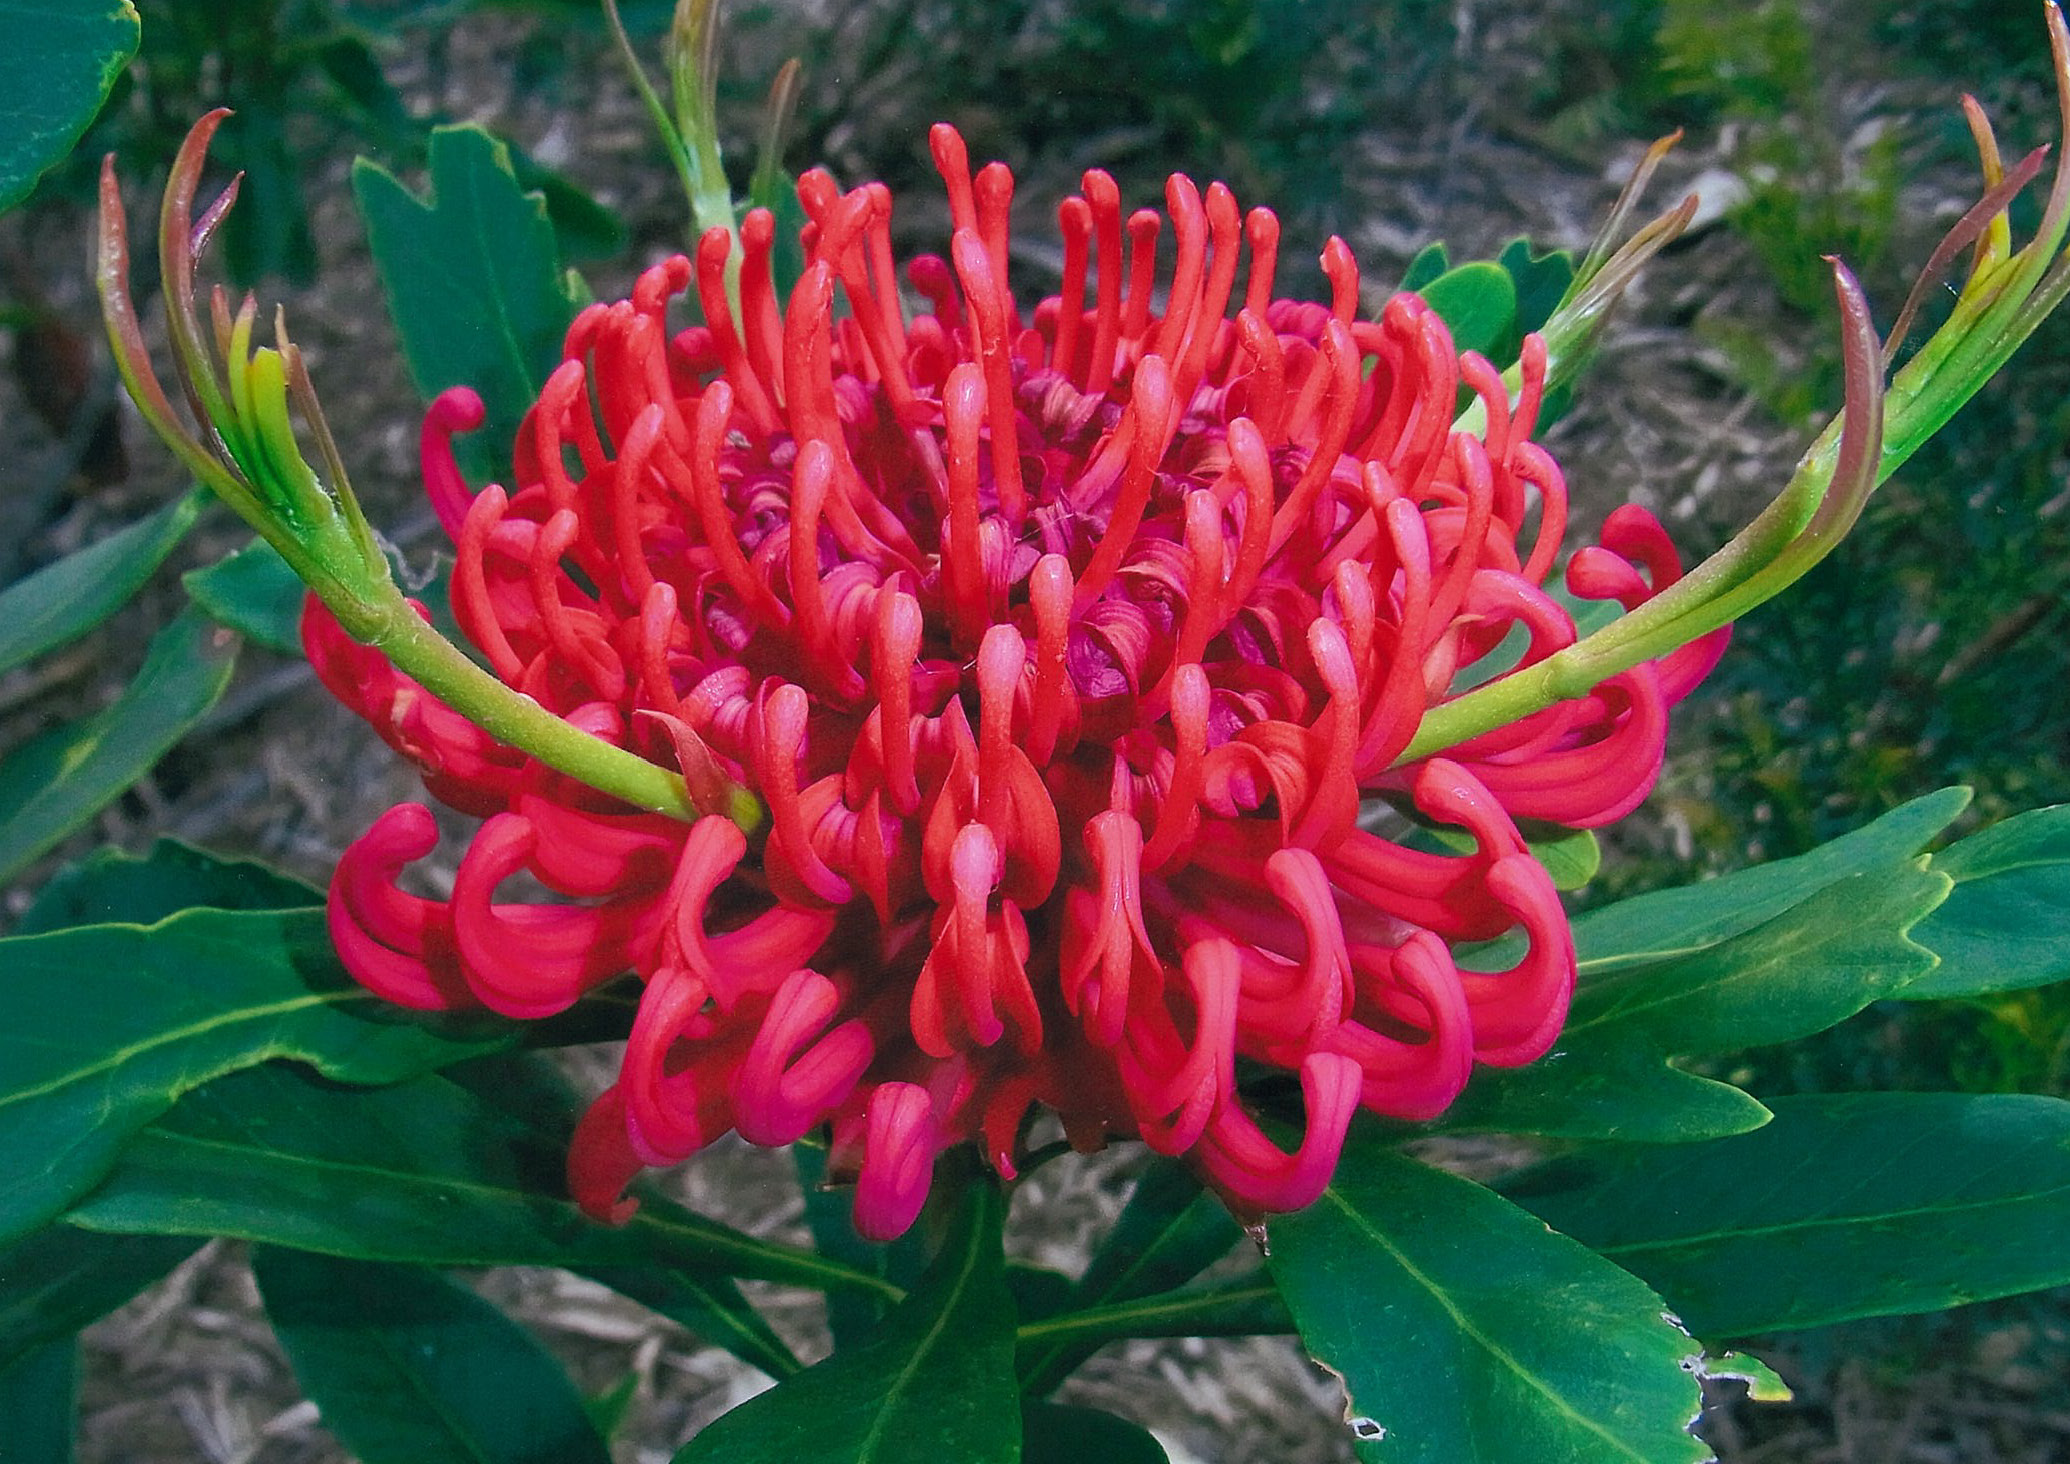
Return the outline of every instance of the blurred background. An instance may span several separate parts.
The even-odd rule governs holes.
[[[1548,443],[1567,472],[1581,534],[1627,499],[1659,512],[1692,560],[1716,546],[1774,492],[1840,393],[1827,253],[1861,274],[1886,328],[1936,241],[1982,190],[1957,98],[1975,93],[2014,159],[2057,131],[2040,4],[1991,0],[809,0],[727,7],[719,115],[742,192],[770,80],[791,55],[804,67],[785,163],[893,185],[902,254],[946,244],[946,213],[925,147],[927,124],[944,119],[1017,172],[1015,271],[1027,291],[1053,289],[1061,264],[1053,208],[1090,165],[1114,172],[1130,205],[1156,202],[1175,167],[1280,213],[1284,289],[1316,291],[1315,253],[1333,232],[1353,246],[1374,311],[1424,246],[1442,239],[1453,261],[1492,257],[1514,238],[1579,251],[1650,138],[1684,128],[1654,201],[1703,194],[1698,226],[1649,269]],[[415,484],[416,403],[385,320],[346,175],[361,153],[415,182],[435,122],[479,120],[513,143],[522,178],[545,191],[564,254],[602,299],[691,238],[686,209],[593,5],[329,0],[141,0],[143,50],[85,143],[0,229],[0,585],[134,520],[181,489],[167,459],[117,404],[84,262],[91,181],[102,151],[120,152],[134,210],[155,195],[174,145],[207,106],[235,106],[217,161],[246,175],[219,264],[286,304],[371,514],[428,573],[432,524]],[[1725,664],[1679,714],[1660,791],[1607,845],[1584,904],[1804,850],[1913,796],[1959,781],[1978,794],[1959,831],[2070,795],[2070,320],[2059,320],[1875,499],[1846,545],[1791,593],[1743,622]],[[1860,1324],[1758,1346],[1799,1386],[1796,1404],[1723,1407],[1707,1434],[1728,1461],[2038,1461],[2070,1459],[2070,1300],[2057,1293],[1909,1321]],[[207,725],[61,855],[167,832],[324,878],[339,849],[412,781],[290,658],[251,656]],[[104,1327],[101,1390],[114,1420],[85,1440],[92,1458],[330,1459],[322,1432],[272,1396],[262,1327],[237,1323],[237,1280],[202,1268],[171,1304],[148,1297]],[[1873,1010],[1818,1041],[1722,1064],[1758,1091],[1861,1086],[2070,1091],[2070,994],[2050,987],[1969,1005]],[[1200,1460],[1349,1458],[1322,1379],[1296,1354],[1167,1345],[1097,1362],[1082,1385],[1107,1404],[1165,1408],[1158,1426]],[[0,747],[103,704],[133,673],[149,631],[178,599],[176,574],[234,547],[242,533],[213,518],[140,601],[87,641],[0,679]],[[623,1337],[541,1282],[534,1318],[565,1348],[633,1346]],[[659,1429],[682,1428],[735,1384],[689,1359]],[[632,0],[625,23],[655,71],[668,6]],[[1122,1181],[1107,1173],[1056,1208],[1089,1222]],[[170,1399],[146,1425],[118,1409],[142,1392]],[[8,895],[12,914],[55,858]]]

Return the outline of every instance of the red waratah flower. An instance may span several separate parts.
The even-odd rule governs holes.
[[[1519,630],[1527,666],[1575,640],[1574,622],[1544,590],[1566,527],[1562,474],[1531,437],[1545,386],[1545,348],[1527,339],[1518,401],[1415,294],[1360,320],[1357,264],[1339,239],[1323,250],[1328,305],[1274,297],[1277,219],[1175,175],[1166,192],[1176,257],[1157,309],[1159,214],[1123,214],[1115,182],[1096,170],[1061,208],[1063,289],[1025,313],[1007,290],[1010,171],[995,162],[972,177],[955,131],[932,134],[955,225],[948,258],[918,257],[905,277],[933,309],[907,319],[891,254],[888,190],[803,177],[805,272],[785,301],[772,286],[772,215],[746,215],[734,306],[725,230],[642,275],[630,300],[585,309],[517,442],[513,490],[466,491],[448,440],[480,420],[471,392],[446,392],[424,425],[426,486],[456,549],[455,617],[500,678],[591,733],[680,769],[694,789],[738,781],[767,805],[767,835],[633,811],[492,742],[308,603],[306,645],[327,685],[421,767],[433,795],[482,819],[446,902],[404,894],[396,877],[437,838],[426,808],[391,809],[343,857],[330,892],[331,928],[346,963],[368,987],[403,1005],[546,1017],[630,968],[645,982],[619,1080],[587,1114],[569,1164],[577,1197],[607,1216],[639,1167],[679,1162],[730,1130],[774,1146],[831,1124],[830,1171],[855,1179],[858,1229],[885,1239],[913,1222],[942,1149],[972,1138],[1007,1176],[1031,1105],[1050,1106],[1081,1148],[1121,1134],[1187,1159],[1241,1212],[1299,1208],[1325,1186],[1356,1107],[1412,1121],[1441,1113],[1478,1063],[1520,1065],[1544,1053],[1562,1025],[1575,970],[1567,919],[1515,820],[1596,826],[1630,811],[1658,774],[1666,711],[1716,660],[1718,634],[1432,759],[1397,765],[1424,715],[1476,660]],[[1624,508],[1567,567],[1575,593],[1637,605],[1680,573],[1674,550],[1649,515]],[[1306,1130],[1290,1152],[1263,1133],[1237,1090],[1238,1056],[1299,1075]],[[1471,854],[1404,846],[1360,825],[1374,799],[1471,834]],[[1513,968],[1461,971],[1450,943],[1525,934]],[[571,902],[498,903],[498,887],[522,871]],[[693,289],[707,324],[671,332],[670,299]],[[1485,404],[1485,430],[1453,430],[1462,386]]]

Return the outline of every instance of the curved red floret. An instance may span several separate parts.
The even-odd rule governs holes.
[[[727,234],[646,272],[628,300],[586,308],[519,437],[512,488],[465,492],[447,438],[480,418],[464,389],[443,396],[425,423],[426,484],[456,548],[453,613],[498,677],[589,731],[701,780],[744,783],[770,815],[756,844],[716,817],[689,826],[626,809],[494,743],[310,607],[305,639],[324,682],[421,768],[433,795],[482,820],[448,902],[404,894],[397,877],[436,837],[424,809],[393,809],[343,859],[331,891],[338,949],[363,982],[398,1003],[546,1016],[627,969],[645,982],[619,1081],[584,1118],[569,1170],[579,1199],[606,1217],[639,1167],[677,1162],[729,1131],[773,1145],[831,1126],[830,1172],[855,1179],[858,1228],[881,1239],[912,1223],[941,1150],[970,1139],[1010,1174],[1028,1111],[1046,1104],[1084,1148],[1121,1134],[1182,1156],[1240,1210],[1298,1208],[1321,1192],[1357,1107],[1416,1121],[1441,1113],[1478,1064],[1526,1063],[1555,1040],[1575,973],[1565,914],[1515,821],[1595,826],[1631,810],[1658,775],[1666,712],[1716,660],[1718,636],[1433,758],[1397,767],[1422,718],[1506,643],[1529,665],[1575,641],[1574,621],[1544,590],[1566,525],[1565,484],[1534,433],[1547,361],[1527,340],[1519,399],[1412,294],[1361,320],[1357,265],[1338,239],[1323,251],[1329,305],[1276,298],[1277,221],[1176,176],[1167,192],[1176,260],[1159,271],[1157,214],[1123,215],[1114,182],[1096,171],[1060,209],[1065,289],[1023,311],[1007,288],[1007,170],[969,171],[960,137],[933,134],[954,217],[947,257],[913,260],[906,278],[933,309],[909,319],[890,269],[889,192],[803,178],[806,267],[786,300],[772,286],[773,219],[745,218],[738,307],[726,296]],[[1639,604],[1680,572],[1659,525],[1627,508],[1567,568],[1573,593]],[[1297,1078],[1307,1123],[1288,1148],[1260,1128],[1236,1088],[1239,1056]],[[1451,943],[1523,933],[1513,969],[1460,971]],[[521,872],[568,899],[544,906],[500,902],[498,888]],[[670,300],[693,291],[707,324],[672,331]],[[1485,404],[1484,431],[1453,430],[1462,387]],[[1457,853],[1416,833],[1419,823],[1464,832]]]

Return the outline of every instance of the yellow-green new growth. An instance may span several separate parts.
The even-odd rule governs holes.
[[[1817,437],[1778,497],[1752,523],[1685,577],[1637,609],[1544,660],[1431,709],[1399,761],[1413,762],[1562,701],[1585,695],[1603,680],[1727,624],[1783,591],[1829,554],[1857,519],[1869,496],[1968,401],[2070,291],[2070,261],[2063,248],[2070,231],[2070,162],[2059,152],[2053,185],[2033,239],[2014,253],[2007,213],[2013,198],[2038,171],[2046,149],[2038,149],[2008,173],[1980,109],[1967,97],[1964,106],[1982,158],[1986,193],[1936,249],[1893,330],[1890,349],[1900,345],[1925,294],[1962,249],[1975,246],[1971,272],[1949,317],[1886,386],[1888,359],[1859,286],[1845,267],[1832,260],[1842,317],[1845,394],[1842,412]],[[1604,250],[1593,250],[1574,288],[1546,327],[1547,341],[1584,341],[1601,311],[1602,281],[1613,281],[1643,238],[1662,243],[1691,204],[1686,201],[1593,271]],[[2058,91],[2061,137],[2070,142],[2070,33],[2056,2],[2045,8]]]
[[[383,652],[397,668],[497,740],[616,799],[686,820],[717,813],[751,828],[761,813],[751,796],[702,769],[695,796],[680,774],[583,731],[487,672],[425,621],[394,582],[386,555],[358,504],[300,355],[276,312],[274,346],[252,346],[257,303],[247,297],[234,316],[220,287],[212,293],[206,329],[195,304],[195,262],[236,197],[234,183],[196,220],[192,211],[210,139],[227,112],[218,109],[195,124],[175,160],[161,209],[159,243],[168,326],[178,378],[198,431],[181,419],[153,370],[129,288],[128,230],[112,156],[105,160],[101,178],[97,281],[117,366],[142,416],[193,475],[236,511],[328,606],[348,635]],[[322,472],[310,465],[296,433],[290,402],[314,441]]]

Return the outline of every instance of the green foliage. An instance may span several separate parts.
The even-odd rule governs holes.
[[[1421,287],[1419,292],[1449,327],[1456,350],[1494,357],[1514,333],[1518,304],[1515,284],[1508,272],[1496,263],[1476,262],[1453,267]]]
[[[101,1180],[139,1130],[208,1078],[275,1057],[296,1056],[336,1079],[391,1082],[506,1042],[503,1032],[403,1016],[348,978],[336,962],[320,913],[192,909],[153,926],[100,925],[0,941],[0,976],[11,995],[9,1021],[0,1028],[0,1140],[14,1159],[0,1188],[0,1237],[25,1235]]]
[[[677,1464],[757,1464],[774,1459],[811,1458],[867,1464],[936,1464],[945,1457],[974,1464],[1007,1464],[1021,1457],[1020,1412],[1012,1378],[1013,1302],[1005,1282],[1000,1237],[1006,1199],[989,1178],[972,1179],[953,1228],[926,1274],[870,1337],[727,1413],[676,1454]]]
[[[1621,1460],[1663,1464],[1707,1458],[1709,1452],[1686,1431],[1700,1404],[1698,1385],[1684,1362],[1700,1349],[1662,1313],[1661,1301],[1645,1285],[1481,1186],[1403,1157],[1367,1135],[1352,1138],[1330,1187],[1311,1208],[1271,1222],[1270,1270],[1300,1328],[1304,1344],[1346,1383],[1356,1452],[1362,1461],[1430,1464]]]
[[[2067,584],[2057,567],[2070,562],[2070,523],[2058,510],[2061,453],[2070,441],[2070,366],[2061,358],[2062,333],[2050,330],[2016,360],[2013,376],[1979,398],[1872,500],[1861,524],[1830,560],[1744,626],[1712,692],[1720,711],[1705,742],[1689,751],[1712,771],[1719,820],[1743,826],[1760,817],[1762,842],[1771,853],[1808,848],[1932,780],[1954,776],[1974,784],[1987,817],[2070,798],[2070,765],[2059,742],[2058,689],[2070,671],[2070,644],[2059,633]],[[1872,658],[1858,654],[1867,645],[1885,648]]]
[[[267,1314],[304,1390],[320,1409],[326,1426],[366,1464],[608,1464],[610,1457],[569,1377],[534,1338],[466,1286],[424,1268],[380,1265],[261,1246],[252,1259]]]
[[[1594,1148],[1516,1178],[1505,1191],[1558,1228],[1652,1283],[1681,1318],[1702,1336],[1737,1336],[1866,1316],[1927,1310],[2070,1282],[2070,1257],[2060,1243],[2064,1199],[2070,1192],[2070,1102],[2038,1096],[1882,1093],[1773,1099],[1774,1121],[1751,1133],[1693,1146]]]
[[[2059,511],[2062,453],[2070,442],[2069,377],[2059,329],[2051,329],[1882,491],[1834,558],[1740,628],[1733,650],[1706,693],[1715,709],[1679,755],[1684,767],[1700,766],[1709,792],[1694,811],[1699,841],[1713,847],[1754,837],[1767,854],[1809,848],[1898,798],[1950,776],[1975,785],[1983,819],[2070,798],[2070,763],[2061,740],[2060,688],[2070,673],[2070,641],[2062,636],[2070,523]],[[2063,1083],[2070,1003],[2060,987],[2020,997],[1992,997],[1981,1007],[1924,1011],[1885,1023],[1872,1047],[1844,1038],[1799,1055],[1794,1065],[1817,1087],[1847,1073],[1879,1072],[1915,1085],[2001,1088]]]
[[[1575,278],[1575,260],[1567,250],[1538,253],[1521,236],[1506,245],[1496,261],[1478,261],[1452,265],[1444,243],[1429,244],[1413,258],[1398,288],[1419,293],[1448,325],[1458,351],[1477,351],[1502,368],[1517,360],[1523,336],[1544,326]]]
[[[199,515],[204,502],[197,492],[176,500],[148,516],[7,586],[0,594],[0,673],[11,669],[84,635],[128,601],[185,537]]]
[[[679,1324],[692,1334],[721,1347],[774,1378],[790,1376],[803,1366],[729,1278],[695,1269],[644,1264],[584,1267],[585,1275]]]
[[[1181,1165],[1160,1160],[1144,1171],[1124,1209],[1101,1242],[1061,1310],[1076,1310],[1134,1300],[1185,1285],[1226,1254],[1238,1239],[1238,1231],[1226,1208]],[[1097,1345],[1061,1339],[1023,1350],[1019,1363],[1022,1388],[1033,1396],[1048,1393],[1095,1350]]]
[[[225,261],[234,282],[247,285],[268,274],[308,281],[317,263],[304,180],[313,169],[307,139],[313,130],[328,140],[349,137],[405,164],[423,160],[428,133],[443,118],[416,115],[385,75],[383,54],[424,40],[408,34],[414,8],[370,7],[343,0],[231,0],[203,5],[180,0],[138,0],[143,19],[141,65],[120,76],[113,101],[80,153],[88,162],[113,149],[136,165],[168,164],[190,122],[218,105],[233,110],[219,135],[218,161],[241,175],[244,204],[226,220],[223,231]],[[621,221],[568,180],[519,155],[516,163],[526,186],[544,190],[561,240],[571,251],[591,256],[618,248],[625,237]],[[88,169],[76,159],[64,184],[75,194],[89,191]],[[125,2],[131,31],[133,51],[136,14]]]
[[[0,0],[0,30],[10,38],[0,57],[0,212],[10,208],[28,195],[45,172],[63,160],[97,114],[138,45],[139,21],[131,0]]]
[[[904,1289],[923,1271],[927,1260],[923,1237],[913,1231],[890,1245],[874,1244],[858,1236],[851,1217],[851,1196],[826,1181],[826,1146],[817,1137],[793,1145],[793,1158],[804,1202],[805,1216],[816,1249],[825,1255]],[[881,1320],[892,1298],[886,1294],[851,1289],[828,1296],[829,1323],[837,1349],[870,1334]]]
[[[1056,1347],[1096,1346],[1119,1337],[1227,1337],[1289,1333],[1296,1330],[1275,1288],[1261,1270],[1224,1281],[1204,1282],[1133,1299],[1024,1319],[1018,1335],[1023,1362],[1043,1357]]]
[[[1932,868],[1955,881],[1949,900],[1918,927],[1917,938],[1940,956],[1940,966],[1902,991],[1905,997],[1924,999],[2007,991],[2057,982],[2070,976],[2070,807],[2054,807],[2016,816],[1959,842],[1935,857]]]
[[[439,1266],[554,1265],[574,1270],[646,1263],[712,1274],[884,1290],[846,1267],[758,1239],[651,1198],[623,1228],[599,1227],[562,1196],[568,1113],[548,1125],[490,1102],[442,1074],[363,1090],[317,1081],[290,1067],[271,1065],[238,1071],[196,1090],[131,1141],[107,1180],[71,1213],[81,1226],[124,1233],[222,1235],[356,1259]]]
[[[2061,621],[2070,533],[2060,509],[2060,459],[2070,439],[2069,380],[2058,322],[1877,495],[1842,548],[1780,601],[1747,620],[1689,722],[1706,730],[1680,757],[1707,789],[1694,811],[1701,843],[1724,848],[1754,840],[1763,856],[1805,851],[1902,798],[1949,778],[1974,784],[1986,818],[2070,797],[2070,767],[2060,747],[2057,691],[2070,667]],[[1665,0],[1656,39],[1675,97],[1695,106],[1682,120],[1729,122],[1750,195],[1730,220],[1776,281],[1780,318],[1755,324],[1701,318],[1697,324],[1725,350],[1739,379],[1784,421],[1801,422],[1836,398],[1839,374],[1822,253],[1840,253],[1891,309],[1910,283],[1892,264],[1923,258],[1954,212],[1901,206],[1895,182],[1924,156],[1951,164],[1953,177],[1975,177],[1974,155],[1944,78],[1957,74],[1989,100],[2007,155],[2017,157],[2053,120],[2044,87],[2048,53],[2034,9],[1968,0],[1941,6],[1891,0],[1856,6],[1812,6],[1800,0]],[[1906,73],[1932,81],[1932,88],[1892,87]]]
[[[141,670],[116,702],[80,722],[55,727],[10,752],[0,763],[0,880],[12,876],[80,826],[139,779],[202,718],[226,688],[234,665],[236,640],[190,610],[154,636]]]
[[[1816,892],[1840,881],[1902,864],[1956,820],[1971,801],[1968,789],[1946,788],[1915,799],[1863,827],[1797,857],[1756,864],[1722,877],[1646,894],[1583,914],[1573,922],[1578,959],[1594,970],[1619,962],[1686,952],[1725,940],[1790,910]]]
[[[481,397],[488,413],[480,447],[469,449],[499,476],[507,472],[518,423],[559,358],[562,340],[580,299],[561,269],[542,197],[523,191],[504,145],[477,127],[435,130],[431,141],[429,195],[420,200],[382,168],[363,158],[353,168],[353,186],[414,383],[427,399],[452,385],[470,385]]]
[[[113,923],[150,925],[193,908],[225,910],[287,910],[320,905],[323,892],[256,862],[221,859],[170,839],[159,839],[142,858],[104,847],[67,867],[45,884],[13,930],[18,937],[88,925]]]
[[[160,1279],[202,1244],[195,1238],[95,1234],[61,1223],[46,1226],[0,1249],[0,1371],[22,1364],[35,1352],[54,1343],[68,1342],[79,1330]]]
[[[259,539],[213,564],[187,573],[181,583],[195,604],[214,619],[266,648],[291,656],[300,652],[299,622],[307,591],[277,551]]]
[[[1028,1398],[1022,1402],[1022,1464],[1148,1464],[1168,1464],[1168,1457],[1151,1433],[1134,1424],[1099,1410]]]
[[[4,1430],[8,1464],[71,1464],[80,1361],[78,1344],[72,1339],[51,1343],[8,1366],[0,1367],[0,1430]]]
[[[1447,1125],[1573,1137],[1610,1137],[1680,1143],[1753,1129],[1766,1121],[1766,1110],[1739,1089],[1665,1065],[1664,1060],[1784,1042],[1824,1030],[1930,971],[1936,956],[1906,937],[1906,931],[1944,899],[1952,883],[1944,874],[1895,865],[1837,882],[1759,927],[1692,953],[1642,964],[1610,963],[1580,984],[1556,1050],[1540,1064],[1490,1073],[1471,1087],[1445,1119]]]

